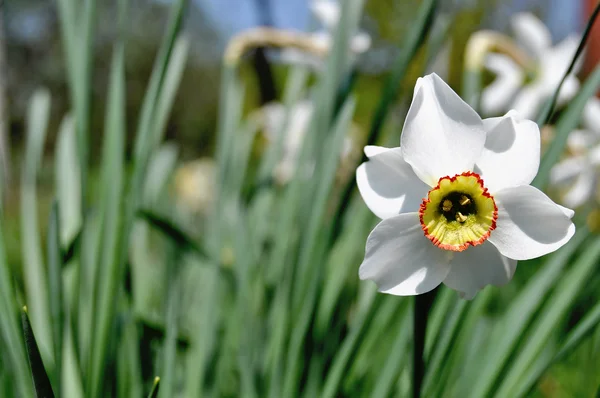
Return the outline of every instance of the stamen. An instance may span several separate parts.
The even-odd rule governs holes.
[[[459,202],[462,206],[465,206],[471,202],[471,201],[466,195],[462,195]]]
[[[447,199],[443,201],[442,208],[443,211],[448,212],[452,209],[452,202],[449,200]]]
[[[456,215],[456,220],[461,223],[463,223],[467,220],[467,216],[466,216],[459,212],[457,212]]]

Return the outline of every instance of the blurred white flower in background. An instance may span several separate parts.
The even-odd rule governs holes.
[[[329,49],[332,45],[333,34],[339,22],[341,11],[339,2],[334,0],[314,0],[310,6],[311,10],[323,26],[323,29],[312,34],[313,38],[321,43]],[[355,54],[360,54],[365,52],[371,47],[371,36],[365,32],[357,31],[351,39],[349,44],[351,52]]]
[[[590,200],[597,192],[598,186],[598,174],[600,170],[600,100],[593,96],[587,102],[583,112],[582,129],[573,131],[569,134],[567,142],[568,157],[555,165],[551,171],[551,182],[558,187],[566,188],[562,200],[565,205],[571,207],[578,207]]]
[[[211,158],[206,157],[185,163],[175,171],[175,187],[177,202],[179,206],[195,215],[206,215],[211,211],[216,194],[216,175],[217,167],[215,161]]]
[[[571,220],[574,212],[556,204],[541,191],[529,185],[538,172],[540,157],[540,131],[534,122],[522,119],[514,110],[503,116],[484,120],[434,73],[417,80],[413,98],[401,136],[401,146],[397,148],[365,147],[365,154],[370,158],[357,169],[356,178],[361,195],[370,210],[382,220],[367,238],[365,258],[359,269],[360,278],[374,281],[382,292],[397,295],[414,295],[428,292],[442,283],[457,291],[465,298],[471,298],[487,284],[502,285],[508,282],[515,272],[517,261],[538,257],[556,250],[568,242],[576,230]]]
[[[265,105],[262,109],[265,135],[270,144],[276,144],[280,134],[284,134],[281,161],[277,164],[274,176],[278,183],[283,184],[287,183],[294,177],[300,152],[311,122],[313,115],[314,107],[312,101],[308,100],[301,100],[289,110],[289,114],[286,119],[286,109],[284,105],[280,103],[272,103]],[[349,158],[353,151],[353,143],[350,137],[345,137],[344,144],[341,155],[341,162]],[[304,165],[303,172],[303,176],[307,177],[313,174],[314,168],[314,164]]]
[[[496,114],[511,109],[517,110],[522,117],[530,119],[535,118],[544,101],[551,97],[567,69],[575,53],[580,41],[580,36],[575,34],[569,36],[553,47],[550,33],[546,26],[534,15],[530,13],[517,13],[510,22],[517,42],[534,60],[536,69],[533,78],[530,82],[526,80],[526,75],[508,55],[491,53],[486,56],[485,67],[497,75],[493,83],[483,90],[481,104],[482,111],[487,114]],[[559,94],[558,105],[563,105],[571,99],[579,89],[579,81],[575,75],[580,70],[580,62],[565,81]]]
[[[508,56],[496,53],[490,53],[486,55],[484,62],[485,68],[494,73],[496,76],[495,80],[482,91],[480,107],[485,114],[494,115],[502,114],[511,107],[511,101],[525,80],[525,72]]]
[[[317,48],[322,48],[327,52],[331,49],[333,42],[333,35],[340,19],[341,10],[339,2],[334,0],[313,0],[310,5],[310,9],[318,21],[322,26],[320,30],[310,33],[310,37]],[[290,64],[307,65],[320,69],[323,67],[323,60],[294,48],[285,48],[280,53],[280,59]],[[365,32],[359,31],[354,34],[349,43],[349,50],[354,57],[367,51],[371,45],[371,36]]]

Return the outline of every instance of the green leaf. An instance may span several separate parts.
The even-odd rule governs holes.
[[[171,221],[165,217],[144,209],[141,209],[136,212],[138,217],[148,222],[151,226],[155,228],[171,239],[175,243],[183,248],[191,250],[203,257],[208,258],[208,256],[202,247],[201,247],[185,232]]]
[[[47,247],[50,302],[52,333],[54,345],[54,358],[55,368],[54,377],[56,389],[59,394],[62,394],[61,386],[62,374],[63,327],[64,323],[63,289],[62,284],[62,258],[60,244],[59,210],[56,200],[52,205],[48,227],[47,242]]]
[[[401,83],[406,73],[411,62],[419,49],[425,41],[425,39],[433,25],[432,21],[437,7],[438,0],[424,0],[421,4],[414,22],[400,47],[402,51],[395,62],[392,75],[388,79],[384,86],[382,95],[373,118],[367,141],[367,145],[372,145],[376,143],[381,129],[385,121],[389,109],[392,103],[396,98]]]
[[[15,293],[13,285],[13,277],[8,262],[6,261],[4,228],[6,224],[3,218],[3,214],[0,211],[0,346],[3,350],[3,355],[1,360],[3,368],[10,367],[14,372],[11,378],[20,396],[28,397],[33,395],[33,390],[31,384],[29,365],[27,364],[26,353],[22,337],[22,332],[18,322],[18,306],[16,303]]]
[[[167,265],[166,285],[167,289],[165,322],[166,328],[165,339],[163,349],[163,358],[160,365],[163,370],[163,386],[160,396],[167,398],[175,396],[176,357],[177,351],[177,338],[178,338],[182,297],[181,296],[181,265],[182,247],[178,244],[171,244],[169,250],[171,251]]]
[[[53,350],[51,331],[47,273],[44,264],[37,214],[38,209],[36,180],[41,161],[50,109],[50,93],[46,90],[39,90],[34,93],[31,101],[28,116],[25,158],[21,176],[21,241],[25,282],[26,299],[32,314],[32,323],[36,332],[42,354],[45,359],[51,358]]]
[[[545,265],[523,288],[518,296],[513,300],[499,324],[506,328],[500,339],[491,347],[490,360],[485,362],[481,369],[476,384],[470,388],[472,397],[480,397],[490,394],[503,368],[506,364],[530,321],[542,304],[544,299],[575,251],[590,233],[584,228],[580,228],[569,242],[557,252],[551,255]]]
[[[98,254],[89,260],[92,264],[82,264],[85,269],[91,271],[95,287],[92,297],[92,321],[87,330],[82,332],[91,335],[90,357],[87,366],[87,385],[86,392],[91,397],[99,397],[102,393],[102,383],[105,364],[107,358],[111,333],[118,301],[114,297],[120,290],[119,286],[125,266],[121,261],[121,249],[128,244],[128,236],[122,239],[123,229],[123,195],[125,184],[124,167],[126,128],[125,46],[124,31],[120,36],[114,46],[113,51],[107,100],[102,151],[99,216],[100,232],[96,237]],[[126,11],[125,3],[121,2],[119,9],[119,18],[124,19]],[[82,256],[82,263],[89,259]]]
[[[55,190],[59,209],[60,239],[62,244],[74,243],[77,233],[82,229],[81,179],[80,166],[78,159],[77,140],[75,130],[75,123],[73,117],[66,115],[63,119],[59,128],[55,151]]]
[[[154,398],[158,397],[158,395],[160,384],[160,377],[155,377],[152,388],[148,396],[148,398]]]
[[[535,322],[530,328],[525,346],[520,349],[518,355],[510,364],[510,368],[500,387],[496,392],[497,397],[514,396],[520,380],[525,371],[531,367],[554,331],[559,327],[565,316],[569,313],[570,307],[585,283],[591,272],[598,263],[600,256],[600,240],[595,239],[583,252],[578,259],[574,262],[570,271],[562,277],[554,293],[542,309]]]
[[[555,90],[550,100],[543,109],[538,119],[538,125],[542,126],[548,123],[552,116],[553,111],[559,95],[561,88],[569,74],[571,74],[580,56],[583,52],[588,39],[591,33],[593,26],[600,11],[600,3],[598,3],[589,19],[579,44],[569,66],[565,72],[559,84]]]
[[[45,369],[40,353],[29,319],[27,307],[23,307],[21,314],[21,321],[30,365],[36,394],[36,397],[41,398],[53,398],[54,396],[50,381]]]
[[[554,138],[542,158],[538,173],[532,184],[540,189],[544,189],[548,184],[552,167],[559,159],[566,144],[569,133],[575,129],[578,125],[584,108],[587,102],[597,91],[600,86],[600,65],[598,65],[588,77],[578,94],[570,101],[569,105],[557,122],[554,130],[555,134]]]

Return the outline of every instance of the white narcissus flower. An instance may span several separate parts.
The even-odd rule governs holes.
[[[485,67],[496,75],[495,80],[491,83],[482,91],[480,103],[481,108],[486,114],[495,115],[500,114],[510,108],[510,103],[513,99],[525,80],[525,74],[521,68],[509,57],[501,54],[494,53],[490,53],[486,55],[484,62]]]
[[[553,166],[550,176],[551,182],[558,187],[567,187],[565,194],[562,198],[562,202],[567,206],[576,208],[583,204],[596,194],[598,187],[598,173],[600,169],[600,100],[593,96],[587,102],[583,112],[582,125],[583,129],[572,131],[567,140],[567,148],[571,156]]]
[[[216,181],[217,166],[214,160],[210,158],[201,158],[185,164],[176,170],[175,175],[175,188],[178,204],[198,215],[207,215],[211,210],[215,199],[217,186]]]
[[[319,32],[314,33],[313,37],[329,48],[331,46],[332,36],[334,31],[339,23],[341,11],[339,2],[335,0],[313,0],[310,6],[313,13],[322,24],[325,29]],[[360,54],[368,50],[371,45],[371,37],[367,33],[359,31],[350,39],[350,50],[355,54]]]
[[[313,0],[310,5],[310,9],[322,26],[321,30],[310,34],[311,39],[317,47],[324,49],[328,52],[332,46],[333,38],[333,34],[339,22],[341,11],[339,2],[335,0]],[[322,60],[313,57],[297,49],[289,48],[281,51],[280,58],[286,62],[294,64],[309,65],[318,69],[322,68],[323,64]],[[365,32],[358,31],[350,38],[349,47],[350,52],[355,56],[359,55],[367,51],[371,45],[371,36]]]
[[[360,192],[368,207],[382,220],[368,236],[364,260],[359,269],[360,278],[374,281],[382,292],[398,295],[413,295],[425,293],[442,283],[469,299],[488,284],[503,285],[513,277],[517,261],[538,257],[558,249],[574,235],[575,227],[571,220],[574,212],[556,204],[541,191],[529,185],[537,173],[540,159],[540,133],[536,123],[520,118],[514,110],[502,117],[482,120],[438,75],[432,74],[417,80],[411,106],[406,119],[399,148],[365,147],[365,153],[370,159],[357,168],[357,181]]]
[[[497,114],[500,109],[505,110],[511,108],[517,110],[522,117],[529,119],[534,118],[546,99],[551,97],[567,69],[577,49],[580,39],[580,35],[571,35],[553,47],[550,33],[545,25],[533,14],[525,12],[516,14],[510,22],[517,42],[534,60],[538,69],[532,81],[519,90],[519,86],[525,82],[523,71],[519,73],[517,65],[507,56],[502,54],[488,54],[485,61],[486,67],[498,75],[495,81],[482,92],[482,110],[487,114]],[[575,75],[578,71],[581,64],[577,64],[573,71],[564,82],[558,97],[558,105],[566,104],[579,90],[579,81]]]
[[[280,183],[284,184],[294,177],[303,142],[307,134],[310,122],[312,120],[314,107],[312,101],[308,100],[303,100],[294,105],[289,111],[288,119],[286,122],[286,110],[284,105],[280,103],[271,103],[263,106],[262,110],[264,125],[264,131],[267,139],[273,144],[277,142],[277,138],[280,134],[284,134],[282,157],[275,170],[275,177]],[[346,159],[351,154],[353,147],[352,140],[347,136],[344,141],[341,157],[342,160]],[[312,174],[314,168],[314,164],[310,164],[302,171],[308,175]]]

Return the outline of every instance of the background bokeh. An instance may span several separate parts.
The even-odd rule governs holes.
[[[156,162],[177,156],[177,175],[168,183],[169,201],[157,194],[155,202],[170,208],[189,207],[194,216],[179,216],[191,235],[205,240],[204,219],[197,215],[210,200],[205,193],[214,187],[214,165],[206,159],[216,157],[220,109],[223,93],[223,54],[230,40],[239,33],[258,25],[311,33],[319,26],[309,9],[309,0],[191,0],[185,9],[182,30],[189,43],[189,53],[165,131],[168,147],[157,156]],[[4,76],[6,109],[5,156],[9,161],[9,175],[4,204],[4,237],[6,254],[17,285],[24,285],[22,245],[20,177],[25,155],[27,119],[31,98],[39,87],[47,87],[52,98],[47,135],[37,181],[37,205],[42,243],[47,239],[48,217],[55,194],[55,171],[52,166],[57,160],[58,133],[64,116],[72,109],[57,2],[40,0],[5,0],[0,7],[4,33]],[[416,79],[426,71],[439,73],[455,90],[463,86],[464,48],[471,34],[484,28],[509,33],[511,17],[521,11],[531,11],[548,26],[554,43],[583,30],[596,2],[585,0],[440,0],[436,23],[448,28],[444,42],[434,54],[421,48],[409,65],[381,134],[396,143]],[[367,0],[359,27],[371,36],[371,47],[356,59],[353,92],[357,98],[350,133],[355,143],[348,160],[336,176],[332,197],[343,196],[344,181],[352,178],[383,90],[394,70],[396,59],[424,1]],[[146,90],[168,21],[169,0],[130,0],[125,61],[126,122],[125,165],[131,167],[137,127]],[[105,138],[105,119],[114,44],[118,36],[117,0],[98,1],[92,55],[89,173],[91,204],[101,190],[101,149]],[[163,284],[165,275],[161,269],[149,267],[141,277],[127,274],[122,285],[134,292],[134,312],[139,322],[139,346],[142,377],[146,387],[160,366],[155,364],[168,325],[164,325],[163,314],[167,293]],[[544,397],[580,397],[600,391],[600,360],[597,356],[599,340],[597,336],[551,365],[528,395]],[[277,51],[268,50],[247,53],[240,65],[238,74],[245,91],[242,107],[244,116],[253,121],[253,111],[269,102],[282,101],[291,72]],[[330,370],[331,351],[339,349],[361,304],[352,302],[359,289],[357,275],[345,276],[333,314],[331,335],[307,337],[316,352],[325,352],[322,367]],[[537,272],[538,260],[521,264],[514,281],[501,291],[494,290],[478,310],[490,317],[479,323],[460,312],[483,341],[508,304]],[[132,262],[167,261],[170,246],[148,232],[148,227],[135,225],[131,252]],[[595,272],[565,315],[564,329],[569,331],[598,300],[599,274]],[[356,355],[357,364],[350,373],[354,378],[339,389],[348,396],[364,382],[368,391],[374,382],[369,378],[365,349]],[[181,323],[182,336],[178,336],[178,349],[184,353],[195,330],[204,326],[196,314],[207,309],[190,306]],[[600,26],[593,31],[579,76],[583,82],[596,65],[600,51]],[[194,285],[185,287],[184,302],[197,302],[196,290],[209,289],[203,275],[187,269],[184,276]],[[257,163],[269,138],[261,137],[248,143],[250,176],[259,175]],[[390,326],[392,318],[407,319],[408,305],[401,304],[373,321],[376,325]],[[382,357],[392,346],[392,340],[384,340],[379,348],[373,334],[363,345]],[[365,243],[360,234],[372,220],[361,216],[354,240]],[[275,288],[268,285],[257,306],[274,300]],[[552,337],[547,345],[558,348],[565,334]],[[223,388],[223,396],[235,396],[235,382]],[[241,198],[251,197],[252,188],[241,184]],[[448,309],[455,308],[455,297],[444,293]],[[227,373],[220,382],[224,385],[239,375]],[[340,258],[349,244],[331,251]],[[267,238],[261,250],[268,252],[272,243]],[[330,217],[336,208],[331,204],[324,216]],[[471,370],[477,367],[477,358],[470,358]],[[398,378],[398,387],[408,376],[404,372]],[[224,251],[224,264],[234,263]],[[263,313],[268,330],[272,321]],[[438,305],[437,314],[440,320],[444,311]],[[306,79],[311,85],[318,79],[313,76]],[[526,347],[525,340],[519,341],[516,347]],[[209,176],[196,179],[196,172]],[[302,382],[311,376],[303,372]],[[219,380],[210,369],[207,374]],[[186,367],[178,362],[177,371]],[[486,83],[493,77],[487,73]],[[311,358],[306,348],[305,358]]]

